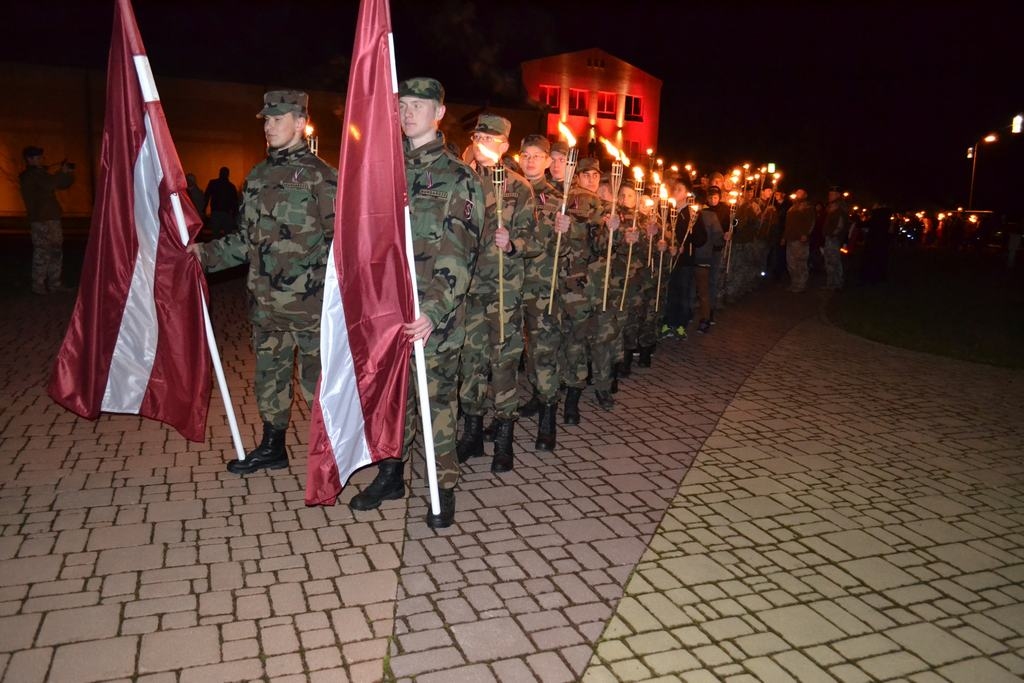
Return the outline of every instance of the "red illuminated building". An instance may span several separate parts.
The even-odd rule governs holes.
[[[528,61],[522,64],[523,82],[529,98],[549,108],[546,131],[550,140],[558,139],[558,121],[564,122],[576,137],[585,155],[589,141],[605,137],[632,158],[644,156],[648,148],[657,149],[658,119],[662,84],[661,80],[602,50],[596,48]]]

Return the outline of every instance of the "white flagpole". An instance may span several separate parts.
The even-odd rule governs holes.
[[[237,459],[242,462],[245,458],[245,453],[242,444],[236,417],[226,381],[218,348],[214,334],[206,300],[201,297],[206,335],[209,349],[219,388],[225,408],[233,441],[236,451]],[[177,193],[172,193],[170,196],[180,236],[184,245],[188,245],[189,237],[180,199]]]
[[[430,496],[431,514],[440,515],[440,509],[435,450],[432,432],[432,424],[427,383],[424,349],[424,341],[416,340],[413,347],[414,351],[417,390],[421,419],[428,484]],[[416,274],[409,208],[406,204],[404,213],[406,253],[411,281],[414,290],[413,301],[414,311],[413,316],[414,320],[419,318],[420,312],[418,297],[415,293],[417,279]],[[398,94],[397,72],[395,63],[393,33],[388,33],[393,94]]]
[[[238,460],[245,460],[245,454],[241,441],[235,414],[228,390],[218,349],[214,335],[206,301],[202,299],[205,329],[208,344],[219,387],[225,407]],[[147,55],[132,55],[140,86],[141,93],[145,102],[159,101],[159,97]],[[180,237],[184,246],[188,244],[189,237],[180,199],[177,193],[171,193],[170,197]]]

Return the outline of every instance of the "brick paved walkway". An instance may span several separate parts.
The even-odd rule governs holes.
[[[307,411],[293,415],[293,468],[239,479],[222,469],[232,450],[219,398],[211,401],[210,444],[191,444],[155,423],[128,416],[105,416],[94,423],[77,419],[51,403],[42,390],[72,299],[13,297],[5,303],[0,331],[0,669],[4,681],[375,681],[389,676],[401,681],[748,680],[1015,680],[1024,673],[1024,562],[1021,491],[1023,375],[894,350],[845,335],[817,320],[818,298],[768,291],[729,311],[710,336],[663,346],[653,367],[624,382],[616,411],[601,416],[587,398],[583,426],[563,429],[555,455],[533,454],[534,420],[520,422],[516,471],[492,476],[485,458],[470,462],[460,488],[455,527],[437,534],[426,528],[422,467],[415,467],[412,497],[354,517],[344,503],[373,473],[359,472],[338,507],[306,508],[303,504]],[[241,286],[237,280],[213,286],[213,313],[245,439],[254,441],[260,423],[251,396],[251,362]]]

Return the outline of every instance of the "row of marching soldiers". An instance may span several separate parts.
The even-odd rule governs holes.
[[[616,373],[629,375],[634,350],[639,354],[638,365],[648,367],[664,320],[669,320],[675,268],[703,264],[704,256],[724,244],[720,227],[715,234],[710,213],[687,207],[688,187],[678,181],[666,189],[681,210],[651,209],[631,180],[623,182],[616,198],[597,158],[576,159],[575,150],[539,135],[526,135],[518,148],[518,166],[510,156],[511,123],[494,114],[480,114],[469,149],[461,160],[446,145],[438,127],[444,112],[442,86],[433,79],[410,79],[399,86],[400,117],[406,138],[405,154],[419,297],[424,316],[435,310],[442,319],[407,326],[409,333],[425,341],[441,513],[427,515],[428,527],[442,528],[452,524],[460,463],[485,454],[485,440],[494,440],[490,471],[500,473],[514,469],[514,428],[519,416],[537,414],[536,450],[556,450],[560,403],[562,424],[577,425],[582,421],[580,398],[590,382],[599,408],[613,410]],[[350,501],[351,508],[364,511],[405,495],[402,461],[384,460],[374,481]],[[696,276],[702,328],[711,322],[705,276]],[[520,407],[519,374],[523,356],[532,396]],[[405,460],[409,457],[411,415],[407,415]],[[685,325],[686,303],[671,324]],[[462,418],[461,435],[455,422],[455,396]]]

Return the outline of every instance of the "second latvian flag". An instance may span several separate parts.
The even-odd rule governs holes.
[[[356,469],[385,458],[401,456],[411,346],[405,337],[401,326],[413,317],[412,288],[405,246],[406,183],[391,52],[390,16],[386,0],[363,0],[360,6],[348,84],[341,148],[334,239],[327,271],[321,333],[322,374],[313,409],[305,502],[309,505],[334,503],[344,484]]]
[[[147,57],[129,0],[117,0],[108,67],[106,105],[98,188],[78,296],[63,344],[58,353],[48,392],[57,403],[86,418],[95,419],[100,412],[131,413],[159,420],[177,429],[188,440],[203,441],[210,393],[210,356],[205,333],[203,311],[205,281],[197,260],[186,252],[184,242],[194,237],[202,225],[197,211],[185,197],[185,177],[167,125]]]

